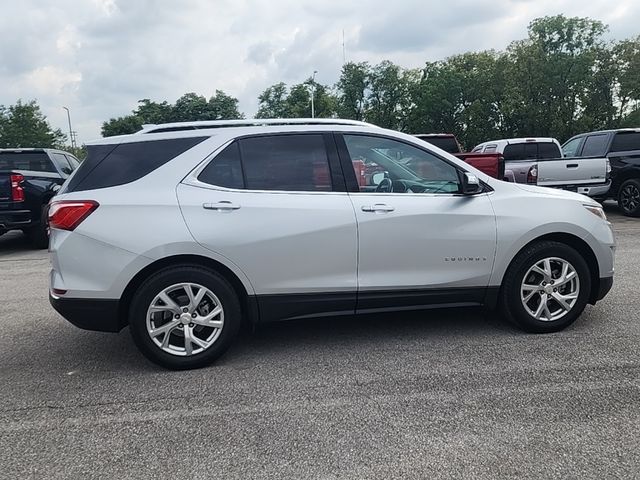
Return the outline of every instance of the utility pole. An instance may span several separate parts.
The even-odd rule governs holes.
[[[315,108],[314,104],[315,88],[315,77],[318,72],[316,71],[318,70],[314,70],[312,78],[311,91],[311,118],[315,118]]]
[[[66,110],[68,118],[69,132],[70,139],[71,145],[72,148],[76,148],[76,144],[74,136],[74,133],[72,129],[71,119],[70,115],[70,111],[68,107],[64,106],[62,108]]]
[[[345,33],[343,28],[342,33],[342,42],[343,60],[343,66],[346,62],[346,58],[345,39]]]

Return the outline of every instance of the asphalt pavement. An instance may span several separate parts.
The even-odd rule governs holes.
[[[525,334],[501,322],[495,315],[479,309],[441,310],[409,314],[310,320],[265,326],[244,335],[216,365],[196,371],[172,372],[155,367],[136,351],[127,329],[115,335],[78,330],[56,314],[47,301],[48,258],[45,251],[30,250],[21,234],[11,232],[0,239],[0,478],[244,478],[356,478],[639,478],[640,470],[640,220],[621,217],[612,206],[607,208],[619,242],[614,288],[604,301],[586,309],[581,319],[565,331],[547,335]]]

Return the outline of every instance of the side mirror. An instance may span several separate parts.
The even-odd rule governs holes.
[[[477,176],[467,172],[464,172],[462,178],[462,193],[466,195],[471,195],[479,193],[483,190],[479,180]]]

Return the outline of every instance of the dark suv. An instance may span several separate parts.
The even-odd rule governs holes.
[[[52,149],[30,148],[0,149],[0,235],[12,230],[22,230],[37,248],[46,248],[48,244],[48,230],[46,218],[46,209],[50,200],[68,177],[80,164],[77,158],[68,152]]]

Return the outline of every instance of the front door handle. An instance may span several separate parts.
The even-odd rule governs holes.
[[[568,164],[567,163],[566,168],[578,168],[579,164]]]
[[[365,212],[369,212],[384,213],[391,212],[395,210],[395,208],[389,205],[385,204],[376,204],[372,205],[365,205],[361,207],[362,211]]]
[[[221,201],[216,203],[205,203],[202,205],[204,209],[210,210],[223,211],[229,211],[241,209],[240,205],[234,204],[228,201]]]

